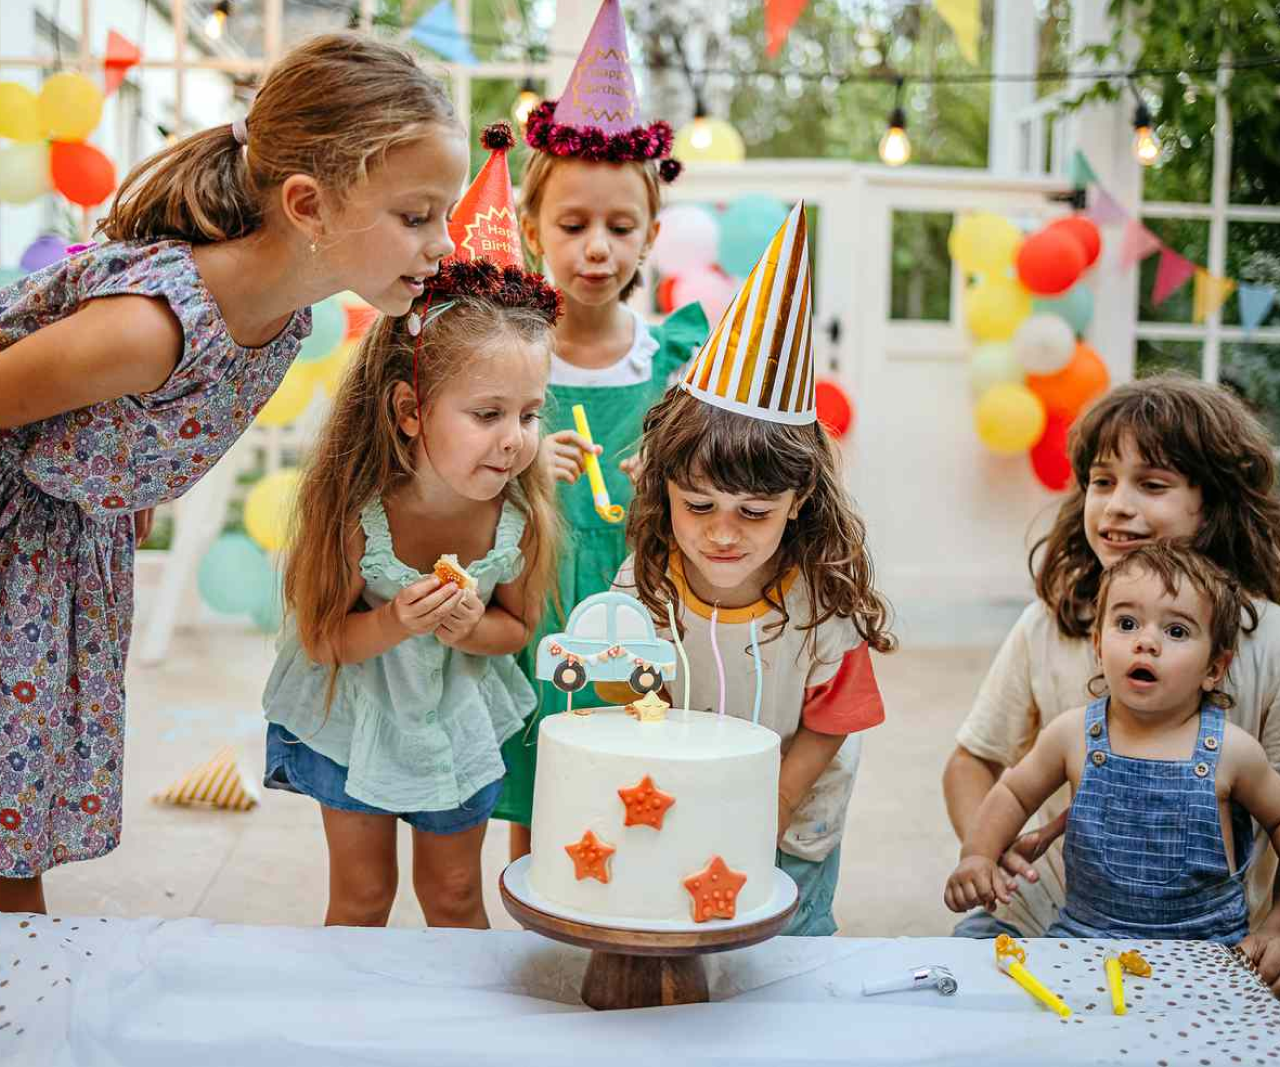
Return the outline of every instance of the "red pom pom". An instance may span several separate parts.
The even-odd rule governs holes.
[[[1019,250],[1016,263],[1018,277],[1031,293],[1046,296],[1055,296],[1065,292],[1076,282],[1086,265],[1085,251],[1078,239],[1070,233],[1050,227],[1028,237]]]
[[[506,151],[513,147],[515,143],[514,135],[511,126],[505,122],[498,122],[486,127],[481,134],[481,144],[487,151]]]
[[[679,176],[683,169],[683,165],[679,160],[673,159],[663,159],[659,165],[659,175],[663,182],[669,184],[675,181]]]

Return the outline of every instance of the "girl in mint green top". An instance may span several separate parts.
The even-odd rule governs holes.
[[[356,354],[300,484],[295,536],[284,577],[290,622],[263,697],[268,729],[266,785],[310,795],[320,803],[330,857],[328,924],[385,925],[397,886],[396,824],[402,818],[413,828],[414,887],[429,925],[488,926],[481,898],[479,849],[505,773],[500,745],[518,732],[536,697],[513,659],[536,627],[555,569],[557,525],[551,476],[538,457],[540,416],[549,372],[551,331],[558,305],[554,291],[519,270],[446,263],[426,303],[401,320],[381,318]],[[465,574],[443,580],[432,572],[444,555],[455,554]]]

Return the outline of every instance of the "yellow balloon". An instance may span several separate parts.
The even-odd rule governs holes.
[[[24,144],[15,143],[0,151],[0,202],[19,204],[26,203],[52,190],[50,173],[49,150],[47,143]]]
[[[316,383],[306,366],[294,363],[286,374],[276,392],[258,414],[256,422],[264,426],[284,426],[290,424],[306,410],[312,398]]]
[[[976,430],[979,438],[985,446],[994,452],[1002,454],[1014,454],[1025,451],[1035,445],[1043,434],[1046,422],[1046,413],[1042,401],[1024,385],[1012,383],[1001,383],[991,387],[979,400],[974,413]]]
[[[16,82],[0,82],[0,137],[23,143],[30,143],[42,140],[42,132],[37,112],[37,97],[29,88]]]
[[[966,272],[1001,275],[1005,274],[1013,264],[1018,250],[1023,240],[1023,235],[1013,224],[1003,217],[989,213],[964,214],[954,223],[948,239],[948,248],[952,259]]]
[[[245,500],[244,513],[244,522],[249,535],[266,551],[278,551],[285,545],[300,472],[295,468],[285,468],[263,478],[254,485]]]
[[[331,355],[320,361],[305,365],[316,383],[322,387],[326,395],[331,398],[336,394],[339,385],[351,361],[353,355],[359,343],[359,339],[352,339],[341,344]]]
[[[980,342],[1008,341],[1013,337],[1019,326],[1032,312],[1032,295],[1020,282],[987,276],[966,289],[962,299],[962,304],[966,326],[973,337]]]
[[[81,74],[64,72],[55,74],[45,81],[37,101],[39,121],[45,135],[49,140],[70,141],[84,141],[100,122],[103,106],[102,93],[92,81]]]
[[[672,156],[684,163],[719,162],[735,163],[740,162],[745,158],[745,147],[741,136],[733,126],[723,120],[708,118],[695,119],[679,131],[674,138]]]

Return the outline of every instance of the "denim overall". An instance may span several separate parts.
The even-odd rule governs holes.
[[[1117,755],[1109,749],[1106,697],[1088,705],[1085,723],[1086,754],[1082,778],[1071,805],[1065,840],[1066,902],[1057,922],[1046,932],[1046,936],[1205,940],[1234,943],[1248,934],[1248,913],[1242,880],[1252,846],[1250,816],[1239,805],[1231,804],[1231,826],[1238,869],[1233,875],[1228,869],[1214,781],[1224,733],[1225,712],[1208,702],[1202,705],[1197,743],[1190,760],[1148,760]]]

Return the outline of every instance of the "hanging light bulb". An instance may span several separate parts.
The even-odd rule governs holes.
[[[736,163],[742,161],[745,155],[745,146],[739,133],[730,123],[710,116],[699,92],[695,91],[694,114],[692,121],[680,129],[675,136],[672,155],[683,163],[706,162]]]
[[[689,130],[689,142],[691,147],[698,151],[705,151],[711,147],[714,139],[714,133],[713,128],[708,118],[706,107],[700,92],[695,92],[695,105],[693,121]]]
[[[231,0],[218,0],[211,10],[204,23],[204,31],[209,38],[216,40],[221,37],[225,25],[231,13]]]
[[[1133,145],[1135,157],[1142,166],[1152,166],[1159,158],[1161,151],[1161,145],[1152,127],[1152,117],[1145,103],[1140,99],[1134,111],[1133,124],[1135,133]]]
[[[541,98],[534,83],[530,77],[526,77],[521,86],[513,110],[513,116],[521,127],[525,127],[532,112],[541,102]]]
[[[911,144],[906,132],[906,118],[901,102],[904,80],[898,77],[896,85],[895,105],[888,120],[888,126],[879,143],[879,156],[884,163],[890,166],[901,166],[909,160],[911,155]]]

